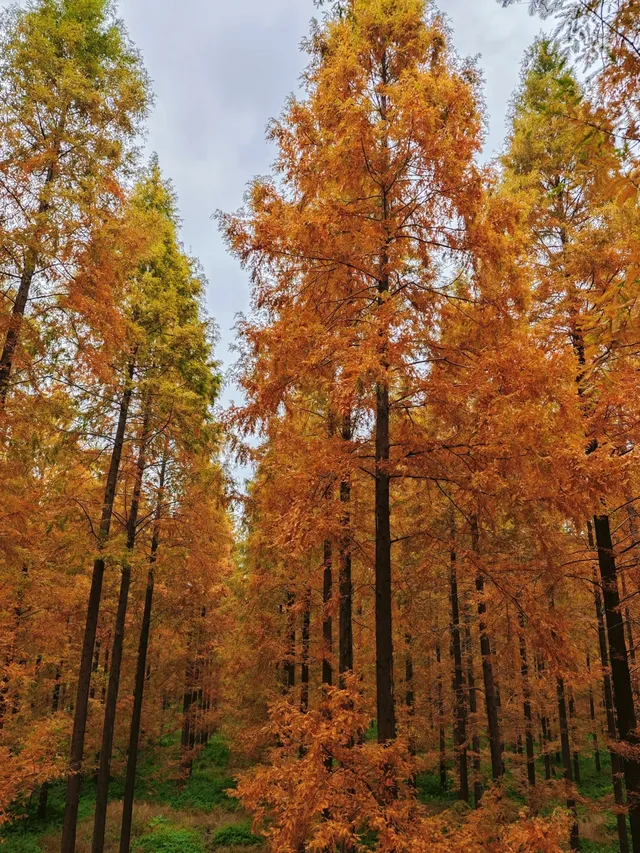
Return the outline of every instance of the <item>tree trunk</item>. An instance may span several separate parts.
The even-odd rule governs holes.
[[[124,641],[131,573],[128,554],[121,571],[121,580],[112,651],[111,664],[105,709],[98,775],[92,846],[92,853],[103,853],[106,822],[111,763]],[[148,401],[146,401],[133,491],[129,516],[127,522],[127,550],[130,555],[134,549],[137,530],[142,484],[146,466],[146,455],[150,414]]]
[[[137,765],[146,669],[155,580],[155,564],[159,541],[159,525],[162,514],[167,461],[167,454],[165,450],[160,473],[158,495],[155,516],[155,525],[151,545],[147,582],[135,677],[133,704],[123,805],[123,810],[120,843],[120,853],[129,853],[130,846]]]
[[[441,650],[439,640],[436,645],[436,661],[438,669],[437,680],[437,702],[438,714],[439,736],[439,770],[440,784],[442,791],[447,791],[446,752],[446,742],[444,722],[443,680],[442,671]]]
[[[467,756],[467,712],[464,688],[464,678],[457,577],[456,553],[453,547],[453,514],[451,518],[452,538],[452,546],[450,554],[450,596],[451,618],[451,642],[454,666],[453,679],[453,691],[455,706],[455,714],[454,737],[459,776],[459,798],[468,802],[469,798],[469,790]]]
[[[601,515],[594,518],[595,535],[602,585],[605,617],[607,630],[613,691],[613,699],[616,715],[618,732],[621,741],[633,749],[624,760],[624,775],[627,793],[632,843],[634,853],[640,853],[640,761],[634,754],[640,744],[640,740],[636,732],[636,720],[630,670],[629,668],[617,580],[617,571],[608,515]]]
[[[37,249],[30,247],[25,254],[25,261],[20,278],[20,282],[12,310],[10,322],[0,358],[0,408],[5,405],[9,387],[9,383],[15,354],[19,341],[21,325],[24,317],[31,287],[39,261],[39,254]],[[47,189],[54,181],[56,174],[56,167],[60,152],[60,138],[66,122],[67,110],[65,109],[62,113],[55,131],[55,140],[52,148],[56,159],[49,164],[41,192],[38,208],[38,220],[49,210],[50,205],[45,196]]]
[[[575,720],[576,716],[574,695],[572,689],[569,692],[569,717],[571,725],[571,736],[573,739],[573,744],[574,748],[572,757],[573,765],[573,774],[576,785],[580,785],[581,782],[579,756],[579,752],[576,747]]]
[[[524,633],[524,614],[519,609],[518,618],[520,630],[519,635],[519,645],[521,666],[520,670],[522,682],[523,704],[523,710],[525,725],[525,734],[528,784],[535,787],[536,782],[534,740],[532,719],[531,696],[531,690],[529,680],[529,670],[526,645],[526,639]]]
[[[306,590],[305,596],[302,626],[301,642],[302,646],[301,653],[301,680],[300,707],[302,713],[306,713],[309,705],[309,668],[310,646],[310,620],[311,616],[310,612],[311,596],[310,590]]]
[[[561,748],[564,776],[567,788],[567,808],[572,814],[574,819],[570,831],[570,847],[574,850],[580,850],[580,843],[577,816],[576,803],[573,791],[573,784],[572,761],[566,703],[564,681],[561,676],[556,679]]]
[[[290,691],[295,687],[296,667],[296,636],[295,617],[293,612],[293,608],[295,603],[295,596],[290,591],[287,595],[287,612],[288,634],[287,654],[283,663],[283,668],[285,680],[285,691]]]
[[[589,684],[589,701],[590,717],[592,724],[592,734],[594,749],[594,754],[595,768],[598,775],[601,771],[601,763],[599,747],[598,731],[592,683]],[[588,673],[591,673],[591,662],[589,653],[587,650],[586,660]]]
[[[500,726],[491,645],[487,631],[486,614],[486,604],[484,598],[484,578],[480,570],[476,574],[476,588],[478,595],[478,612],[481,655],[487,719],[487,725],[491,759],[492,777],[494,782],[503,776],[504,766],[502,755]],[[477,521],[474,519],[472,523],[472,547],[475,553],[479,553],[479,537]]]
[[[333,586],[332,561],[332,547],[331,542],[327,540],[324,544],[323,560],[324,564],[323,579],[323,622],[322,626],[323,640],[322,675],[322,683],[331,687],[333,680],[332,656],[333,648],[333,631],[331,610]]]
[[[92,663],[102,591],[105,563],[103,556],[99,553],[94,562],[78,679],[70,757],[65,811],[61,847],[61,853],[75,853],[78,806],[82,778],[81,774],[87,719]],[[135,354],[129,363],[127,382],[121,401],[117,428],[110,463],[102,509],[101,523],[98,536],[99,552],[106,543],[110,529],[130,402],[133,389],[132,383],[135,367]]]
[[[352,586],[352,569],[350,515],[351,485],[350,478],[345,477],[340,484],[340,499],[342,506],[342,532],[340,548],[339,591],[340,595],[339,610],[339,673],[340,677],[339,684],[342,689],[345,685],[342,675],[353,670],[353,663]],[[341,434],[343,441],[351,441],[352,435],[351,414],[347,413],[343,419]]]
[[[473,657],[473,646],[470,627],[470,613],[465,610],[465,646],[467,658],[467,679],[469,703],[469,711],[472,722],[472,737],[471,741],[473,757],[474,799],[474,806],[478,809],[483,793],[480,751],[480,740],[477,728],[477,697],[475,683],[475,675]]]
[[[609,658],[602,600],[594,566],[594,600],[598,630],[599,647],[603,679],[603,689],[607,726],[607,732],[610,743],[613,744],[618,740],[609,663]],[[612,773],[612,781],[615,805],[620,809],[624,807],[624,794],[622,782],[623,772],[622,761],[616,749],[611,747],[610,753]],[[626,818],[619,810],[616,816],[620,853],[629,853],[629,843]],[[593,530],[590,522],[588,528],[590,545],[593,549]]]

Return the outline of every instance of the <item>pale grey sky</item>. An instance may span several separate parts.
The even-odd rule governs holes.
[[[236,314],[248,308],[248,277],[226,253],[211,216],[216,209],[234,210],[241,205],[246,184],[254,175],[267,173],[275,153],[266,143],[263,131],[269,118],[280,113],[287,95],[295,90],[307,56],[298,48],[313,16],[318,14],[311,0],[147,0],[118,0],[119,13],[142,54],[153,83],[156,101],[149,122],[147,149],[158,153],[164,174],[172,179],[177,193],[183,222],[182,237],[187,249],[200,259],[209,281],[208,308],[221,330],[217,354],[227,369],[236,358],[229,350]],[[540,30],[540,20],[528,16],[525,2],[503,10],[495,0],[440,0],[439,7],[451,21],[455,46],[461,55],[477,55],[485,77],[485,96],[490,124],[486,153],[490,157],[500,148],[505,132],[505,115],[512,91],[517,85],[522,54]],[[232,385],[225,390],[225,402],[238,396]]]
[[[267,173],[275,153],[265,142],[264,129],[269,118],[280,113],[287,95],[296,88],[307,57],[299,49],[300,41],[308,33],[310,19],[319,12],[309,0],[149,0],[119,0],[120,13],[141,51],[154,85],[156,104],[149,123],[148,149],[157,151],[164,171],[172,178],[179,198],[185,246],[201,260],[209,281],[208,306],[220,329],[218,356],[228,368],[236,358],[229,350],[236,313],[248,309],[248,285],[246,276],[227,254],[210,216],[217,209],[234,210],[240,206],[246,184],[254,175]],[[495,0],[440,0],[439,7],[451,20],[455,45],[460,55],[480,55],[479,61],[485,76],[485,96],[490,122],[487,155],[495,153],[502,143],[508,101],[517,82],[523,53],[540,30],[540,20],[528,16],[525,4],[502,9]],[[232,385],[225,390],[225,401],[239,396]]]

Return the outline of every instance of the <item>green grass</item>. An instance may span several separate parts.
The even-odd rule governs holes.
[[[205,853],[202,837],[200,833],[196,831],[169,826],[160,826],[151,833],[137,840],[133,849],[142,853]]]
[[[175,738],[168,738],[162,747],[143,755],[140,763],[136,787],[136,802],[168,808],[167,814],[175,817],[155,817],[141,826],[142,836],[137,839],[132,849],[140,853],[204,853],[210,846],[253,847],[260,845],[263,841],[252,834],[248,823],[222,826],[212,832],[212,827],[219,823],[218,810],[211,819],[204,817],[219,809],[224,823],[224,812],[235,813],[239,807],[237,801],[226,793],[236,785],[228,769],[231,757],[229,748],[221,736],[214,735],[193,765],[193,773],[181,787],[177,778],[169,778],[162,772],[168,759],[176,767],[180,744]],[[50,785],[46,821],[37,818],[38,798],[36,793],[29,801],[16,805],[14,810],[15,820],[0,831],[0,852],[5,853],[42,853],[41,839],[59,831],[64,815],[66,784],[61,782]],[[78,822],[84,822],[91,818],[95,800],[95,782],[86,779],[82,787]],[[122,798],[123,779],[114,779],[110,786],[110,803]]]
[[[262,839],[256,836],[251,831],[251,826],[247,823],[241,823],[222,827],[214,831],[212,838],[214,845],[219,846],[229,845],[250,847],[262,843]]]

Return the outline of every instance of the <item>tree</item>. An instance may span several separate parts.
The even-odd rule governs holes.
[[[32,326],[30,345],[21,352],[18,348],[23,335],[23,317],[37,287],[37,319],[55,305],[56,291],[67,286],[87,233],[118,204],[120,179],[131,152],[131,143],[148,103],[146,76],[120,24],[115,19],[106,0],[41,0],[24,10],[10,9],[3,14],[1,42],[2,103],[0,120],[3,241],[0,276],[10,285],[5,299],[10,306],[4,330],[0,369],[0,400],[5,401],[16,356],[24,363],[24,354],[37,345],[36,326]]]

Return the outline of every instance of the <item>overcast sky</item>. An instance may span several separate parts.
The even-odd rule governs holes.
[[[296,89],[306,57],[298,47],[317,11],[310,0],[119,0],[118,8],[132,38],[141,51],[154,86],[155,104],[149,123],[147,149],[158,153],[163,171],[174,182],[183,222],[182,237],[187,249],[201,261],[209,281],[208,306],[220,329],[220,341],[217,354],[227,369],[236,357],[229,351],[236,314],[248,309],[248,282],[237,263],[227,255],[210,215],[217,209],[229,211],[239,208],[247,182],[255,175],[267,173],[275,153],[265,142],[264,129],[269,118],[280,113],[287,95]],[[503,10],[495,0],[440,0],[439,6],[452,22],[455,46],[461,55],[477,56],[485,77],[485,98],[491,125],[485,154],[492,156],[500,148],[505,132],[505,115],[513,89],[517,84],[523,54],[541,28],[540,21],[528,16],[525,2]],[[230,385],[223,394],[226,402],[238,393]]]
[[[219,356],[227,368],[236,358],[229,351],[236,314],[248,308],[248,280],[235,261],[228,257],[210,215],[217,209],[234,210],[240,207],[245,186],[254,175],[267,173],[275,154],[265,141],[264,128],[269,118],[280,113],[287,95],[295,89],[306,58],[298,47],[317,11],[310,0],[119,0],[120,12],[132,37],[141,50],[154,87],[156,102],[149,124],[148,148],[158,152],[163,170],[172,179],[179,198],[185,246],[201,260],[209,281],[208,306],[220,329]],[[440,0],[440,9],[451,19],[456,49],[463,55],[478,55],[485,77],[485,95],[490,121],[487,155],[497,152],[502,142],[509,99],[517,82],[523,53],[540,29],[540,21],[529,17],[524,3],[503,10],[495,0]],[[232,386],[224,392],[226,401],[238,395]]]

